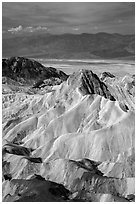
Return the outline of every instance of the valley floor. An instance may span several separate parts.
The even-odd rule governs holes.
[[[134,73],[135,75],[135,61],[131,60],[96,60],[98,59],[92,60],[68,60],[64,59],[60,60],[50,59],[51,60],[40,59],[36,59],[45,66],[49,66],[54,67],[63,71],[68,74],[72,74],[75,70],[76,71],[83,69],[88,69],[88,70],[92,69],[93,72],[99,74],[100,74],[103,72],[109,72],[117,76],[123,76],[127,74],[133,75]]]

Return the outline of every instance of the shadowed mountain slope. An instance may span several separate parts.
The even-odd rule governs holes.
[[[13,49],[15,56],[21,56],[41,58],[53,58],[80,59],[111,58],[116,58],[134,56],[135,54],[134,48],[135,42],[135,35],[128,35],[112,34],[104,33],[88,34],[84,33],[77,35],[72,34],[54,35],[43,35],[45,34],[33,35],[28,36],[20,35],[21,36],[11,34],[10,36],[3,35],[3,39],[2,41],[3,45],[3,49],[2,53],[3,57],[13,56]]]

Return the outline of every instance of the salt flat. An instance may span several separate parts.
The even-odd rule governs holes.
[[[135,62],[132,60],[96,60],[98,59],[92,60],[70,60],[63,60],[65,59],[60,60],[52,59],[48,60],[44,59],[37,60],[45,66],[50,67],[48,66],[54,67],[63,71],[68,74],[72,74],[74,72],[82,69],[86,69],[91,70],[95,73],[99,74],[103,72],[110,72],[117,76],[123,76],[127,74],[131,74],[131,75],[135,74]]]

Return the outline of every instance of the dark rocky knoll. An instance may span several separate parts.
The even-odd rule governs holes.
[[[103,72],[100,77],[100,78],[102,81],[106,78],[108,77],[112,78],[116,77],[114,75],[109,72]]]
[[[40,80],[44,79],[42,80],[48,79],[52,77],[58,78],[63,81],[67,79],[68,76],[63,72],[54,68],[50,67],[45,67],[37,61],[28,59],[23,57],[10,57],[12,58],[4,59],[2,61],[2,76],[11,78],[12,79],[16,81],[26,82],[30,83]],[[22,78],[22,81],[21,80]]]

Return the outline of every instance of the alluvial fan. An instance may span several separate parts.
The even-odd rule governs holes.
[[[2,159],[3,169],[3,201],[8,202],[17,201],[15,202],[66,201],[117,202],[135,201],[135,105],[135,76],[116,77],[110,73],[105,72],[99,77],[90,70],[81,70],[69,76],[62,72],[52,68],[44,68],[44,66],[30,60],[17,57],[4,61],[3,72],[3,147],[2,151],[3,155]],[[23,69],[26,70],[24,63],[27,62],[27,66],[31,65],[30,74],[24,74]],[[36,77],[40,66],[44,74],[40,82],[41,74]],[[33,70],[33,66],[36,73],[31,77]],[[30,84],[29,79],[36,83]],[[28,83],[26,87],[24,82]]]

